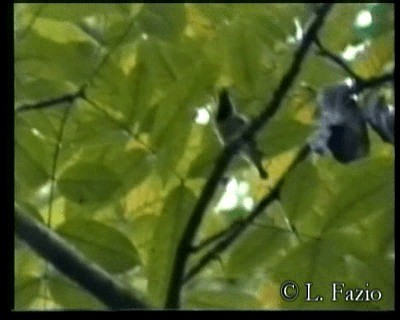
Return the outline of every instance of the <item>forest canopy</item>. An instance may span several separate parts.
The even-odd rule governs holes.
[[[393,310],[394,306],[394,4],[346,4],[196,4],[18,4],[14,5],[14,76],[15,233],[15,310],[198,309],[314,309]],[[228,104],[240,117],[231,126],[232,137],[222,145],[218,119],[224,92]],[[253,161],[244,161],[253,151],[268,176],[263,180]]]

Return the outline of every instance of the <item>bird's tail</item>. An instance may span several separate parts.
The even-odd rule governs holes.
[[[247,151],[247,155],[250,159],[257,169],[261,178],[263,179],[267,179],[268,178],[268,174],[267,172],[262,165],[262,160],[264,155],[261,151],[256,148],[254,143],[250,143],[249,147]]]

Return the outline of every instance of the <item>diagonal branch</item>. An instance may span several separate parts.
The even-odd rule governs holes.
[[[203,241],[199,243],[199,244],[192,247],[192,252],[197,252],[204,249],[205,248],[225,237],[232,231],[233,227],[241,223],[241,221],[234,221],[230,227],[207,238]]]
[[[312,44],[316,38],[319,30],[322,28],[325,18],[329,12],[333,4],[334,3],[327,3],[322,6],[315,18],[310,25],[304,36],[300,45],[295,53],[292,63],[289,69],[282,79],[279,86],[275,91],[271,100],[260,115],[254,120],[252,122],[248,129],[243,135],[243,137],[248,139],[253,137],[261,128],[267,124],[272,117],[278,110],[284,98],[294,82],[300,71],[302,63]]]
[[[318,55],[325,57],[329,59],[336,64],[341,68],[347,73],[357,82],[362,80],[343,60],[341,57],[331,52],[323,46],[318,37],[315,40],[315,44],[316,44],[319,50]]]
[[[65,103],[71,103],[78,98],[82,98],[84,95],[84,88],[81,88],[78,92],[70,94],[63,95],[63,96],[47,100],[32,104],[25,104],[18,107],[15,110],[17,113],[26,111],[35,110],[46,108],[57,105]]]
[[[89,262],[75,249],[65,242],[62,238],[52,231],[34,220],[27,215],[15,208],[15,231],[18,237],[24,241],[29,245],[41,256],[52,263],[55,267],[71,279],[90,292],[107,306],[111,309],[144,309],[148,308],[145,304],[138,299],[126,288],[117,282],[105,271],[96,265]]]
[[[279,199],[282,186],[286,178],[300,162],[304,160],[310,152],[310,146],[307,144],[301,148],[301,149],[284,176],[282,176],[268,195],[262,199],[250,214],[243,220],[230,226],[225,230],[220,233],[227,235],[216,244],[203,256],[197,264],[188,271],[184,278],[184,282],[188,281],[192,278],[208,264],[213,259],[227,249],[254,221],[260,214],[264,212],[265,208],[276,199]]]
[[[313,19],[300,45],[295,53],[293,61],[289,69],[283,78],[279,86],[276,90],[271,100],[262,113],[250,125],[243,135],[224,148],[217,160],[213,170],[198,200],[182,237],[178,245],[173,264],[171,275],[169,282],[166,302],[164,307],[174,309],[179,308],[180,304],[180,294],[187,260],[191,252],[192,243],[196,235],[204,214],[215,192],[217,185],[233,156],[241,146],[241,141],[246,140],[251,140],[256,133],[261,129],[278,110],[282,102],[292,85],[300,70],[302,63],[318,32],[323,25],[325,19],[333,4],[329,3],[323,5],[318,13]]]

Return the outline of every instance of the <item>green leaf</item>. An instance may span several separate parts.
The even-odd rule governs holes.
[[[110,20],[115,19],[122,16],[128,16],[136,9],[141,7],[141,5],[135,4],[126,4],[104,3],[100,5],[93,3],[74,3],[74,5],[67,3],[63,3],[51,4],[47,3],[45,7],[41,12],[40,15],[44,17],[65,21],[70,21],[77,23],[89,17],[95,17],[99,19],[102,17],[108,16]],[[29,6],[33,6],[32,4]]]
[[[182,64],[181,72],[175,82],[169,86],[155,111],[153,129],[151,133],[151,142],[155,149],[160,161],[159,171],[163,176],[171,174],[171,170],[175,168],[185,151],[194,122],[195,114],[195,107],[201,107],[209,98],[210,88],[215,80],[216,74],[212,63],[207,63],[207,61],[201,59],[196,61],[191,60],[186,64]],[[190,47],[189,53],[193,49]]]
[[[331,295],[331,282],[340,280],[350,287],[364,287],[366,282],[385,293],[386,297],[379,302],[372,304],[341,301],[336,303],[327,299],[320,307],[332,309],[339,308],[393,309],[393,281],[391,253],[386,250],[393,236],[393,226],[390,222],[393,218],[393,166],[391,158],[375,157],[344,166],[330,159],[320,160],[317,164],[303,163],[289,176],[282,191],[282,201],[287,212],[289,220],[294,227],[302,242],[271,271],[275,279],[279,282],[289,278],[301,282],[310,281],[319,285],[321,294],[326,297]],[[291,269],[290,265],[296,265],[296,270]],[[290,307],[297,307],[297,302]]]
[[[145,5],[137,18],[137,22],[143,32],[148,33],[149,35],[158,37],[165,40],[174,40],[182,34],[186,23],[186,19],[185,10],[183,4],[158,4],[154,3]]]
[[[275,67],[275,58],[270,47],[261,40],[252,23],[248,20],[244,21],[238,20],[229,25],[224,26],[215,45],[219,48],[218,56],[223,69],[232,81],[234,86],[239,92],[243,99],[246,103],[239,103],[240,106],[248,105],[250,101],[257,99],[265,101],[267,95],[271,93],[265,84],[269,83],[271,89],[276,79],[272,76],[272,72]]]
[[[298,83],[305,83],[310,86],[315,90],[320,90],[327,86],[337,83],[344,80],[348,75],[338,66],[334,64],[326,58],[315,55],[312,59],[305,61],[302,69],[303,71],[300,75]]]
[[[166,293],[170,278],[173,262],[175,258],[177,246],[185,228],[194,204],[196,198],[192,191],[184,186],[180,185],[172,190],[168,195],[164,203],[164,207],[153,232],[154,234],[150,253],[147,273],[148,279],[148,290],[153,303],[157,306],[163,305],[166,297]]]
[[[358,13],[365,8],[365,4],[359,3],[355,4],[351,3],[342,3],[334,6],[332,12],[328,16],[326,20],[326,24],[320,34],[320,38],[324,45],[330,50],[334,52],[340,52],[345,49],[346,45],[353,44],[358,40],[353,28],[353,24],[355,20]],[[338,32],[338,21],[340,21],[340,32]]]
[[[292,254],[293,249],[298,246],[299,240],[292,231],[278,228],[272,224],[266,224],[254,227],[250,227],[235,246],[232,252],[229,256],[226,273],[227,276],[235,278],[240,277],[250,277],[256,273],[263,272],[267,274],[277,272],[277,267],[282,261],[286,261],[287,257]],[[291,277],[296,277],[299,275],[294,270]]]
[[[299,232],[312,236],[318,237],[329,228],[337,224],[344,226],[352,222],[367,218],[368,212],[373,213],[381,208],[391,211],[387,205],[392,197],[391,191],[392,183],[390,179],[392,175],[391,163],[387,159],[379,158],[372,158],[364,161],[356,162],[348,166],[344,166],[330,159],[322,160],[317,167],[307,163],[300,165],[289,177],[286,185],[282,192],[282,199],[291,221]],[[368,171],[368,185],[364,182]],[[297,190],[302,190],[301,194]]]
[[[109,200],[121,185],[120,181],[115,173],[107,167],[101,164],[90,162],[84,162],[82,161],[69,168],[63,172],[58,180],[58,186],[62,194],[70,200],[80,203],[85,202],[101,202]]]
[[[87,219],[80,219],[76,218],[68,220],[55,229],[57,232],[94,262],[98,264],[109,272],[116,273],[121,273],[130,269],[140,263],[136,249],[125,235],[121,233],[116,229],[96,221]]]
[[[394,29],[386,33],[369,40],[364,51],[360,52],[352,62],[352,69],[359,75],[364,78],[369,78],[386,73],[393,68],[394,70],[393,58],[394,60],[394,44],[392,41],[394,38]]]
[[[141,255],[141,259],[146,267],[148,264],[148,257],[150,253],[150,249],[152,245],[153,233],[155,226],[158,221],[158,216],[151,214],[146,214],[140,216],[133,221],[130,225],[129,231],[130,235],[138,250]]]
[[[315,110],[315,104],[312,92],[308,89],[301,87],[299,90],[294,92],[283,104],[278,112],[268,123],[259,135],[259,141],[260,149],[264,152],[267,157],[272,157],[299,146],[303,146],[307,141],[311,135],[316,129],[314,124],[312,123]]]
[[[52,275],[48,280],[47,284],[49,288],[52,297],[56,303],[67,309],[86,310],[100,310],[105,309],[105,306],[91,295],[90,293],[80,287],[76,284],[64,277],[60,275]]]
[[[279,119],[275,118],[269,122],[264,134],[259,138],[261,149],[268,157],[272,157],[276,155],[306,143],[307,139],[314,130],[314,126],[305,124],[302,123],[293,119]]]
[[[217,152],[222,148],[216,140],[217,139],[209,129],[210,132],[204,133],[202,136],[201,142],[202,150],[195,159],[191,162],[187,176],[193,178],[206,177],[211,171],[214,165],[214,161],[217,156]]]
[[[276,43],[285,41],[291,35],[295,35],[295,18],[301,22],[305,16],[304,4],[280,4],[276,3],[274,4],[254,4],[250,6],[247,4],[234,4],[233,6],[238,19],[245,21],[250,21],[257,29],[257,34],[267,41],[268,41],[272,48]]]
[[[18,276],[16,282],[14,286],[15,294],[14,306],[15,310],[24,310],[28,309],[31,302],[38,297],[42,282],[42,278],[32,277],[24,277]]]
[[[45,18],[37,18],[34,23],[32,27],[39,35],[52,41],[59,43],[78,42],[83,42],[91,40],[82,30],[73,24],[66,22],[61,22],[56,20]]]
[[[315,168],[310,162],[303,162],[297,166],[295,170],[288,176],[285,187],[282,191],[282,199],[285,209],[289,215],[291,223],[298,227],[298,224],[304,225],[305,228],[298,231],[309,236],[319,237],[319,230],[318,225],[328,218],[322,214],[323,208],[328,206],[332,198],[333,188],[335,188],[333,177],[326,175],[320,178]]]
[[[185,298],[185,308],[192,309],[252,309],[256,309],[261,307],[260,303],[257,299],[257,297],[249,293],[237,289],[233,290],[230,288],[225,288],[223,289],[202,289],[194,290],[190,291]]]
[[[46,113],[29,111],[16,115],[15,128],[15,175],[16,187],[15,194],[17,201],[23,201],[31,203],[34,207],[38,209],[49,202],[50,183],[50,178],[53,174],[52,172],[53,168],[54,154],[58,140],[59,128],[63,120],[66,108],[50,110]]]
[[[19,79],[25,84],[25,88],[34,91],[30,87],[35,85],[35,81],[45,80],[53,82],[68,89],[68,91],[77,91],[80,86],[88,80],[103,57],[105,53],[92,41],[59,43],[43,37],[35,33],[29,33],[25,40],[20,43],[16,48],[15,53],[15,69]],[[56,93],[48,92],[48,94],[40,99],[46,99],[53,98]]]
[[[43,272],[45,265],[44,261],[37,256],[23,243],[21,246],[15,249],[14,254],[14,306],[15,310],[26,310],[30,308],[30,304],[36,299],[38,298],[43,282]]]

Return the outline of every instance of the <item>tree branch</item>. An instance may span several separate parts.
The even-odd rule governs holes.
[[[234,143],[225,147],[217,160],[213,170],[206,184],[203,188],[189,221],[185,229],[182,237],[178,245],[172,270],[167,295],[166,308],[179,308],[180,293],[182,284],[182,280],[185,269],[187,259],[192,250],[192,242],[200,224],[203,215],[217,187],[219,182],[223,175],[226,168],[230,162],[234,153],[237,152],[238,144]]]
[[[192,247],[192,252],[197,252],[214,243],[221,239],[226,237],[231,231],[232,228],[233,230],[233,226],[238,224],[242,222],[240,221],[234,221],[230,227],[215,234],[204,240],[197,245],[193,246]]]
[[[393,72],[382,75],[383,76],[374,77],[367,79],[362,79],[358,82],[356,82],[356,83],[355,90],[354,88],[355,93],[359,93],[364,90],[370,88],[377,87],[387,82],[394,81],[394,69]]]
[[[334,3],[328,3],[322,5],[314,19],[305,34],[300,45],[295,53],[292,63],[289,69],[282,79],[279,86],[275,91],[271,100],[260,115],[255,119],[252,122],[248,129],[242,136],[246,139],[250,139],[264,126],[265,126],[272,117],[278,110],[283,99],[291,87],[299,73],[303,61],[312,44],[316,38],[318,32],[324,24],[325,18],[329,12],[333,4]]]
[[[361,81],[361,78],[345,63],[341,57],[336,55],[325,48],[320,41],[318,37],[315,40],[315,44],[316,44],[319,50],[318,54],[325,57],[329,59],[340,67],[353,78],[356,82]]]
[[[221,154],[218,158],[213,170],[206,184],[203,189],[189,220],[188,224],[178,245],[174,260],[170,279],[168,287],[167,298],[165,305],[166,308],[175,309],[180,307],[180,296],[187,259],[191,252],[192,244],[194,238],[200,225],[204,213],[217,187],[218,183],[236,151],[240,148],[242,142],[251,140],[258,130],[267,123],[270,118],[277,112],[283,99],[291,87],[300,70],[303,61],[318,32],[324,23],[325,18],[333,4],[329,3],[321,6],[320,10],[311,23],[299,47],[295,53],[293,61],[290,68],[284,76],[279,86],[276,90],[271,100],[264,110],[250,125],[243,135],[224,148]]]
[[[145,309],[148,307],[133,295],[129,290],[117,282],[105,271],[96,265],[89,262],[75,249],[68,244],[59,236],[55,233],[17,209],[15,209],[15,231],[18,237],[24,241],[30,246],[41,256],[51,263],[59,270],[82,287],[86,289],[111,309]]]
[[[18,107],[15,110],[17,113],[27,111],[41,109],[45,108],[64,103],[72,103],[75,99],[84,97],[84,87],[77,92],[72,94],[67,94],[60,97],[55,98],[36,103],[32,104],[25,104]]]
[[[254,221],[265,209],[267,206],[275,200],[279,199],[282,186],[286,178],[300,162],[304,160],[309,154],[311,150],[308,144],[302,147],[291,165],[286,172],[284,176],[282,176],[268,195],[262,199],[249,215],[245,219],[234,224],[229,227],[220,233],[227,235],[215,245],[206,253],[203,256],[195,266],[191,268],[184,278],[184,282],[188,281],[192,278],[208,264],[213,259],[227,249]]]
[[[373,77],[369,79],[364,79],[358,75],[345,63],[341,57],[331,52],[323,46],[319,39],[316,37],[315,42],[319,49],[318,55],[319,54],[329,59],[343,69],[349,76],[355,80],[354,93],[359,93],[368,88],[371,88],[379,86],[387,82],[394,80],[394,71],[377,77]]]

